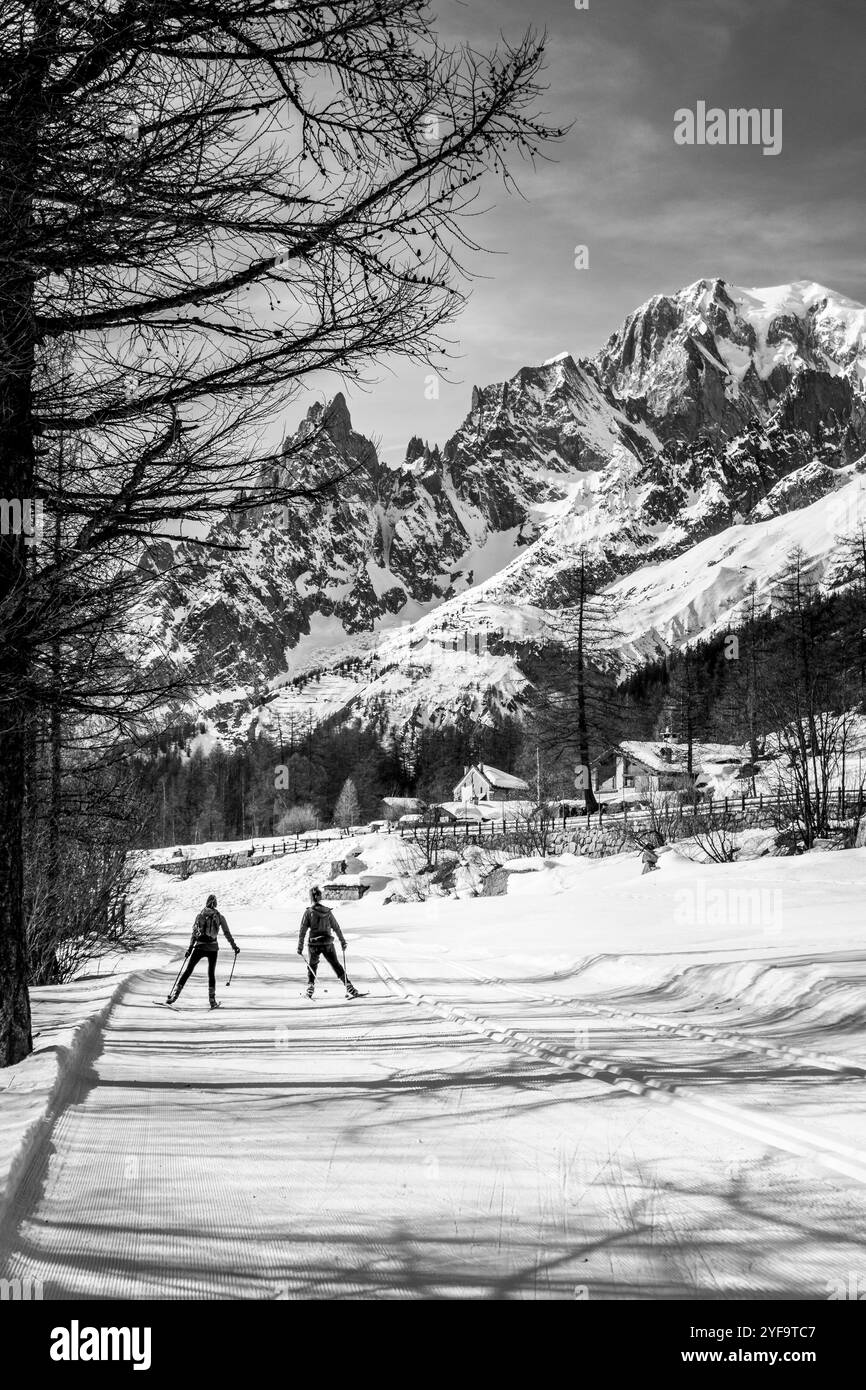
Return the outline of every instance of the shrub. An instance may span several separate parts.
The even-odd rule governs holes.
[[[316,828],[318,823],[318,814],[315,806],[309,803],[298,803],[285,812],[278,822],[275,828],[278,835],[297,835]]]

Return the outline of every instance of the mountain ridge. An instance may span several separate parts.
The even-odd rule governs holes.
[[[224,561],[189,558],[190,575],[173,588],[169,570],[159,638],[167,648],[189,652],[192,667],[217,698],[228,691],[251,719],[265,691],[286,705],[286,691],[316,668],[335,671],[383,649],[375,692],[353,681],[327,707],[383,721],[416,717],[423,699],[433,700],[429,718],[495,718],[518,707],[527,685],[517,658],[485,650],[474,664],[461,658],[450,695],[426,688],[419,676],[382,688],[381,668],[404,632],[452,631],[488,632],[484,611],[494,609],[509,642],[537,641],[550,620],[525,622],[520,614],[551,614],[564,604],[578,554],[584,555],[600,582],[613,586],[649,566],[665,566],[731,527],[758,525],[811,506],[850,485],[866,450],[866,308],[811,281],[752,290],[704,278],[672,295],[653,296],[631,314],[592,359],[563,354],[517,371],[508,381],[473,387],[465,419],[441,449],[412,436],[402,461],[383,463],[371,441],[355,431],[344,395],[310,407],[267,481],[309,478],[350,471],[346,492],[304,500],[282,526],[275,508],[256,508],[214,530],[244,547]],[[686,629],[672,620],[660,632],[632,633],[629,659],[647,659],[661,642],[689,640]]]

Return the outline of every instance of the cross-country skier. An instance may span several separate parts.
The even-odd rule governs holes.
[[[208,962],[208,983],[209,1001],[211,1009],[219,1007],[216,998],[216,966],[219,949],[219,931],[222,930],[236,955],[240,950],[230,932],[225,918],[217,909],[217,897],[212,894],[207,898],[205,907],[198,915],[195,921],[189,946],[186,953],[188,963],[177,983],[165,1001],[170,1005],[176,1001],[195,967],[203,958]]]
[[[332,911],[322,903],[321,888],[315,887],[310,891],[311,905],[305,910],[301,924],[297,950],[299,955],[303,955],[304,940],[309,931],[308,987],[306,993],[309,998],[313,998],[319,959],[323,956],[328,962],[340,981],[344,983],[350,998],[358,997],[359,992],[348,979],[333,944],[335,934],[345,952],[346,941]]]

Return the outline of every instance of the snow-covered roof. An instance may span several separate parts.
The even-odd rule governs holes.
[[[457,820],[471,820],[482,821],[486,819],[483,809],[475,803],[469,802],[452,801],[440,803],[438,809]]]
[[[511,801],[484,801],[476,803],[466,803],[455,801],[440,804],[442,809],[458,821],[470,821],[501,823],[503,819],[507,821],[521,820],[536,813],[537,807],[531,800],[513,800]]]
[[[688,751],[687,744],[662,741],[625,740],[619,744],[619,749],[628,759],[638,761],[654,771],[662,772],[686,768]],[[692,748],[692,764],[694,771],[711,765],[716,766],[729,764],[739,766],[744,760],[744,750],[733,745],[693,743]],[[667,750],[671,756],[666,758],[661,750]]]
[[[425,810],[425,804],[421,799],[412,797],[401,797],[387,796],[381,798],[382,802],[390,808],[404,812],[419,812]]]
[[[528,790],[528,784],[522,779],[487,764],[479,764],[477,769],[491,785],[505,789]]]
[[[663,772],[685,765],[687,751],[685,745],[656,741],[624,740],[619,745],[619,749],[629,761],[636,761],[653,770]],[[662,753],[663,749],[667,750],[670,756],[666,758]]]

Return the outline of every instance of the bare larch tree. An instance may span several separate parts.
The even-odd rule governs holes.
[[[172,546],[180,530],[207,544],[207,519],[255,504],[280,503],[334,479],[294,477],[263,468],[264,426],[315,373],[335,370],[351,380],[384,354],[410,354],[425,362],[448,347],[442,333],[466,295],[463,255],[474,246],[465,215],[478,210],[478,180],[489,172],[509,183],[510,156],[534,157],[554,131],[536,117],[542,42],[531,33],[486,55],[440,43],[423,0],[6,0],[0,13],[0,496],[11,503],[43,505],[49,544],[28,548],[20,526],[0,535],[0,1038],[0,1066],[15,1062],[32,1047],[21,874],[29,731],[46,708],[107,727],[158,703],[144,641],[135,635],[131,604],[142,595],[142,553],[158,539]]]

